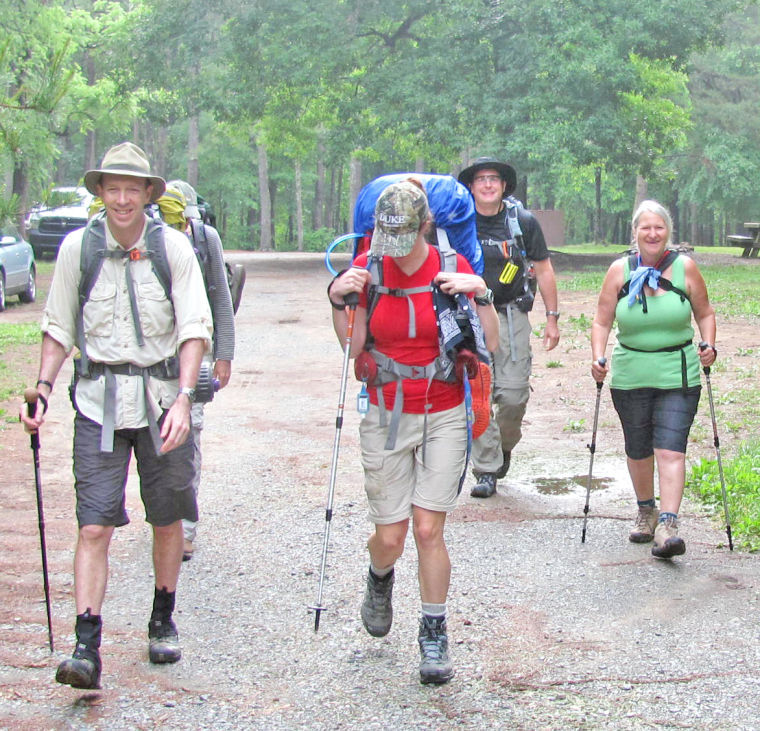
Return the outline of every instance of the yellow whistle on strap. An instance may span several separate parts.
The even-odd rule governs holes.
[[[513,280],[515,276],[519,269],[517,265],[516,265],[509,260],[505,265],[500,274],[498,278],[502,284],[510,284]]]

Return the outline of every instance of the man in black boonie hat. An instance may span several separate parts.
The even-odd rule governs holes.
[[[475,201],[477,234],[483,249],[484,265],[483,277],[494,295],[494,304],[499,314],[500,326],[500,346],[493,356],[493,402],[495,415],[483,435],[474,441],[472,450],[473,472],[478,481],[471,491],[473,497],[489,497],[495,493],[497,480],[504,477],[509,469],[512,451],[522,436],[521,427],[530,393],[531,353],[530,341],[531,327],[528,316],[533,304],[533,297],[536,283],[546,309],[544,348],[550,351],[559,342],[557,294],[556,282],[544,236],[538,221],[512,194],[516,188],[517,176],[512,166],[493,157],[480,157],[459,173],[459,181],[468,186]]]

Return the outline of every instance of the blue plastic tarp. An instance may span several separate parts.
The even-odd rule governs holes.
[[[450,175],[411,173],[396,173],[378,177],[363,187],[358,196],[354,211],[354,232],[363,234],[372,231],[374,227],[374,212],[376,201],[380,194],[389,184],[405,180],[411,176],[420,180],[424,185],[436,226],[445,229],[452,247],[469,261],[476,274],[483,275],[483,255],[476,231],[474,202],[468,188]]]

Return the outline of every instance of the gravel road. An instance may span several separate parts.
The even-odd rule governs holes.
[[[74,534],[70,477],[70,410],[62,396],[55,405],[56,442],[64,468],[42,467],[51,510],[51,574],[57,647],[52,658],[45,645],[44,605],[37,601],[31,613],[19,605],[0,630],[7,645],[0,657],[0,727],[19,729],[147,729],[162,725],[175,729],[760,729],[759,561],[754,555],[726,549],[720,523],[689,502],[682,513],[687,554],[671,562],[651,559],[648,546],[627,543],[633,495],[622,469],[619,429],[607,397],[602,412],[587,540],[580,542],[590,434],[562,431],[569,417],[589,419],[595,391],[578,355],[577,380],[588,387],[560,411],[549,399],[551,378],[539,372],[524,437],[498,495],[484,502],[469,498],[469,481],[446,529],[454,570],[448,605],[455,678],[443,688],[418,683],[416,558],[412,540],[397,567],[394,626],[387,637],[375,640],[364,632],[358,614],[367,562],[365,543],[368,532],[357,445],[356,384],[350,379],[338,474],[320,632],[308,608],[316,599],[341,362],[324,293],[328,278],[318,255],[240,255],[249,271],[237,324],[239,337],[231,384],[207,407],[200,523],[195,557],[183,567],[176,614],[185,656],[176,666],[154,667],[147,662],[146,628],[152,595],[149,528],[144,524],[134,474],[127,493],[133,524],[118,531],[113,543],[110,582],[104,610],[103,689],[96,692],[75,691],[55,684],[54,667],[71,651],[73,615],[71,556]],[[39,575],[33,566],[17,580],[35,590]]]

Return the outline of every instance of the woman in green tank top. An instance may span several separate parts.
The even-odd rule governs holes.
[[[641,202],[633,217],[632,234],[639,255],[632,261],[627,257],[618,260],[610,266],[602,286],[591,334],[593,379],[600,384],[608,374],[611,365],[598,362],[604,357],[613,323],[617,322],[617,340],[612,353],[611,394],[623,428],[628,469],[637,498],[638,512],[629,540],[638,543],[654,541],[652,554],[661,559],[685,553],[685,543],[679,535],[677,518],[685,483],[685,454],[688,435],[698,404],[700,393],[699,366],[711,366],[717,355],[715,347],[716,321],[704,281],[693,259],[666,251],[673,231],[668,210],[654,200]],[[692,315],[705,347],[697,349],[693,342]],[[658,511],[654,494],[654,468],[656,462],[661,506]]]

